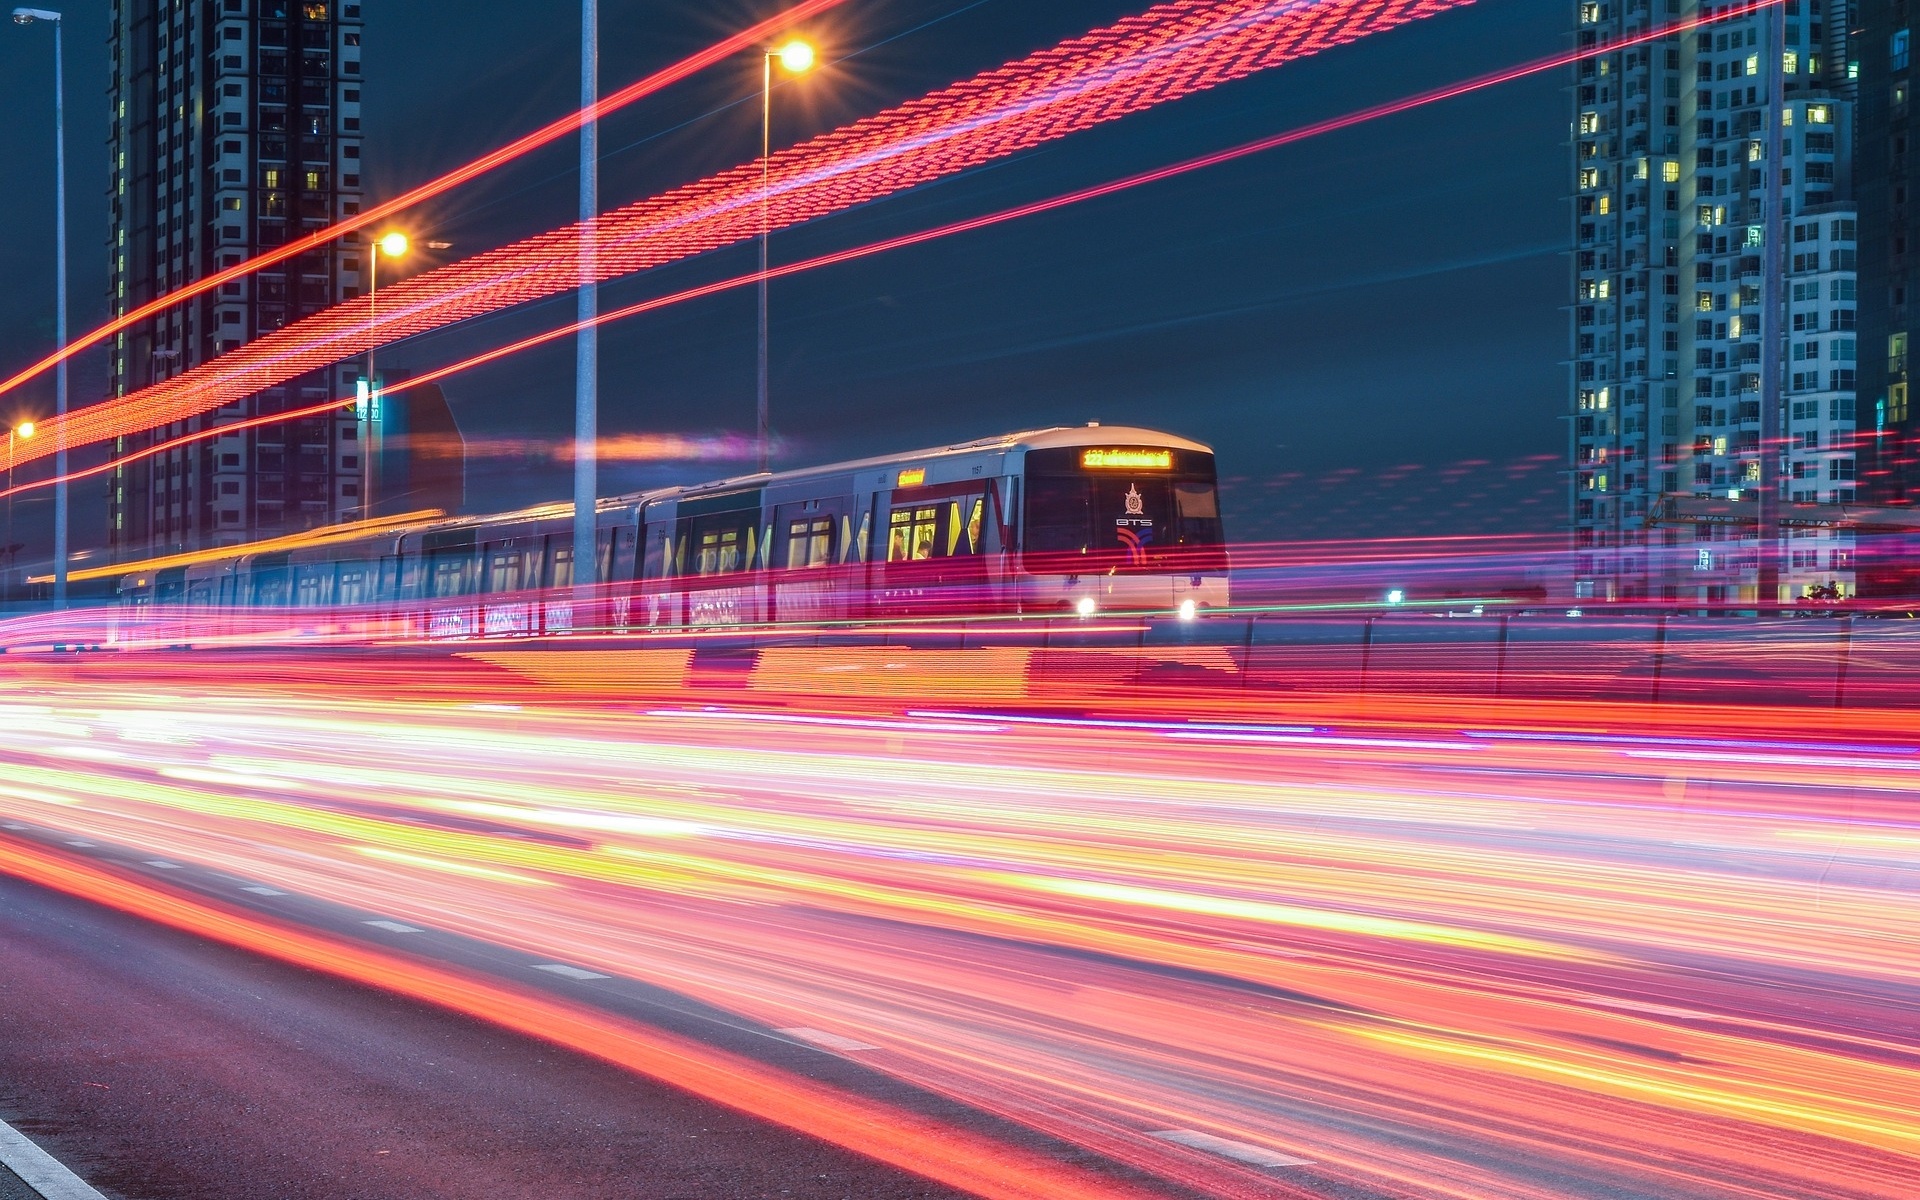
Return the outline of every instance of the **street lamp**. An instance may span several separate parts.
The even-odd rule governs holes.
[[[65,351],[67,340],[66,184],[65,179],[62,24],[61,13],[42,9],[22,7],[12,10],[12,21],[25,27],[41,21],[54,25],[56,178],[56,348]],[[56,436],[54,542],[54,607],[64,608],[67,598],[68,566],[68,457],[64,430]],[[68,386],[67,363],[63,354],[56,367],[56,417],[64,417],[68,410]]]
[[[31,439],[35,431],[35,424],[29,420],[7,431],[6,455],[7,485],[6,533],[4,546],[6,566],[5,587],[5,599],[12,600],[12,572],[17,548],[13,540],[13,511],[14,453],[16,440]]]
[[[375,371],[376,351],[378,263],[382,256],[398,259],[407,256],[414,244],[408,234],[398,231],[390,231],[374,239],[368,261],[370,319],[369,324],[369,344],[365,357],[365,373],[356,390],[356,414],[367,428],[367,436],[363,443],[364,480],[362,510],[365,516],[372,517],[379,479],[379,468],[383,447],[382,389]],[[435,251],[450,248],[451,242],[430,240],[419,244]]]
[[[759,472],[767,472],[770,466],[768,287],[770,227],[770,141],[772,70],[776,59],[789,74],[803,74],[815,65],[816,53],[812,45],[800,40],[795,40],[763,53],[763,114],[761,224],[758,295],[757,434]]]

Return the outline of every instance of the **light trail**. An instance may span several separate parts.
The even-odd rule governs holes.
[[[387,390],[391,394],[432,383],[577,334],[583,329],[616,322],[768,280],[795,275],[986,228],[1094,200],[1471,93],[1709,24],[1707,18],[1691,18],[1602,48],[1565,53],[1366,108],[1223,150],[1023,205],[925,230],[730,278],[599,313],[589,321],[563,325],[423,373]],[[249,429],[327,413],[352,402],[351,395],[333,400],[187,434],[124,455],[113,461],[60,476],[21,483],[0,491],[0,499],[40,488],[100,475],[135,461],[159,455],[188,444]],[[1766,8],[1780,0],[1760,0],[1753,8]],[[1715,22],[1742,14],[1737,12],[1712,18]]]
[[[377,321],[369,298],[354,300],[288,326],[161,384],[49,421],[20,454],[20,462],[194,416],[374,347],[577,288],[582,239],[592,243],[596,277],[603,280],[631,274],[871,201],[1204,90],[1471,2],[1452,0],[1171,0],[1144,13],[775,154],[765,175],[755,162],[633,205],[402,281],[383,291]]]
[[[67,345],[0,382],[2,395],[75,354],[187,300],[252,273],[328,244],[346,234],[371,226],[579,130],[585,125],[744,51],[758,49],[796,24],[837,6],[845,0],[799,0],[792,8],[608,95],[591,106],[557,120],[437,178],[337,222],[211,274],[138,307],[71,341]]]
[[[1920,714],[1593,703],[1553,705],[1373,695],[1363,725],[1328,706],[1305,731],[1289,696],[1213,695],[1210,727],[1181,723],[1156,694],[1126,691],[1136,719],[1019,721],[988,707],[916,714],[893,702],[702,712],[672,683],[609,694],[556,684],[506,697],[465,667],[298,656],[222,662],[128,658],[114,672],[23,661],[0,699],[0,818],[52,832],[31,851],[0,835],[9,868],[45,879],[58,837],[80,838],[662,987],[766,1029],[808,1028],[864,1045],[859,1064],[1213,1195],[1378,1195],[1483,1200],[1655,1195],[1667,1200],[1906,1200],[1920,1167],[1919,890],[1913,886],[1920,822],[1913,763]],[[548,1015],[499,982],[428,972],[433,999],[572,1046],[590,1010]],[[407,980],[307,929],[225,931],[191,927],[297,961],[326,941],[327,970],[406,991]],[[1184,1129],[1312,1164],[1263,1171],[1155,1136]],[[160,901],[72,874],[52,885],[154,915]],[[870,1112],[869,1145],[938,1143],[938,1131]],[[793,1121],[790,1089],[728,1101]],[[1225,741],[1266,727],[1290,740]]]

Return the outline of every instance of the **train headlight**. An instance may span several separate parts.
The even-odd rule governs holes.
[[[1184,599],[1178,607],[1178,618],[1183,621],[1190,621],[1195,619],[1197,615],[1197,605],[1193,599]]]
[[[1086,596],[1079,599],[1074,607],[1078,615],[1084,618],[1094,616],[1097,611],[1097,604],[1094,598],[1090,596]]]

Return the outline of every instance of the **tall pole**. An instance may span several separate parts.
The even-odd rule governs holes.
[[[574,466],[573,580],[576,589],[585,590],[597,582],[595,543],[597,424],[597,293],[594,237],[590,223],[597,217],[597,120],[585,120],[580,129],[579,256],[578,318],[580,326],[576,341],[576,416]],[[582,0],[581,106],[584,111],[597,102],[598,0]]]
[[[62,21],[56,17],[53,22],[55,46],[56,208],[56,341],[58,350],[64,351],[68,340],[67,220],[64,130]],[[62,420],[68,412],[68,362],[63,354],[56,367],[56,472],[53,550],[54,556],[54,583],[53,602],[56,609],[66,607],[68,597],[68,546],[69,502],[67,434]]]
[[[10,428],[7,432],[6,455],[6,479],[7,495],[5,544],[0,549],[4,553],[6,574],[0,582],[4,584],[4,599],[10,602],[12,598],[12,570],[15,553],[13,546],[13,519],[14,499],[12,493],[14,474],[14,454],[17,432]]]
[[[378,238],[369,242],[369,344],[366,353],[365,374],[366,378],[365,409],[361,415],[366,427],[366,439],[363,449],[363,471],[364,491],[362,514],[365,519],[374,518],[381,482],[381,458],[384,449],[380,390],[376,373],[377,307],[377,284],[378,262],[383,250]]]
[[[1783,446],[1781,402],[1785,352],[1784,242],[1788,229],[1783,213],[1785,74],[1785,6],[1775,5],[1769,11],[1770,80],[1766,126],[1763,263],[1760,337],[1761,349],[1760,452],[1756,512],[1758,538],[1757,609],[1761,613],[1778,606],[1780,569],[1780,462]]]
[[[763,135],[761,160],[762,174],[758,298],[757,423],[758,471],[767,472],[770,466],[768,282],[770,227],[770,107],[773,52],[765,52],[763,56]]]

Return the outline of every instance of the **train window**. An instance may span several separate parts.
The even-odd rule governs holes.
[[[573,582],[573,552],[570,539],[556,536],[548,539],[550,556],[552,563],[552,577],[548,586],[555,588],[571,587]]]
[[[361,605],[369,599],[367,585],[368,574],[366,563],[341,563],[339,568],[337,604],[345,605]]]
[[[1090,481],[1083,476],[1058,477],[1034,475],[1029,477],[1026,487],[1027,496],[1026,547],[1028,551],[1086,553],[1091,539]]]
[[[934,557],[937,543],[937,532],[940,514],[937,506],[900,508],[891,512],[889,528],[888,562],[921,561]]]
[[[333,564],[313,564],[297,568],[295,604],[300,607],[320,607],[332,603]]]
[[[534,554],[529,547],[508,543],[489,547],[487,576],[485,590],[494,593],[516,592],[535,585],[537,581],[537,564],[533,564]]]
[[[697,574],[704,576],[725,573],[740,570],[743,564],[741,531],[737,529],[715,529],[701,533],[698,547]]]
[[[473,551],[464,549],[440,552],[433,557],[429,583],[432,597],[454,597],[469,594],[473,591],[477,573]]]
[[[1102,561],[1092,566],[1128,571],[1167,569],[1186,571],[1225,569],[1215,481],[1194,470],[1184,478],[1118,472],[1078,475],[1029,473],[1027,487],[1025,550],[1030,554],[1096,556]],[[1075,571],[1081,567],[1057,561],[1052,567]]]
[[[256,566],[253,573],[253,602],[255,606],[268,607],[283,607],[287,603],[289,592],[286,566],[264,567]]]
[[[792,521],[789,525],[786,565],[789,569],[808,568],[830,565],[832,561],[833,523],[830,516]]]
[[[764,541],[757,527],[760,517],[759,509],[737,509],[682,519],[679,525],[680,547],[676,548],[674,571],[675,575],[685,573],[703,577],[744,571],[756,565],[756,557]]]
[[[1219,545],[1222,539],[1216,486],[1210,481],[1180,481],[1175,484],[1174,494],[1177,523],[1176,540],[1180,545],[1203,546]]]

